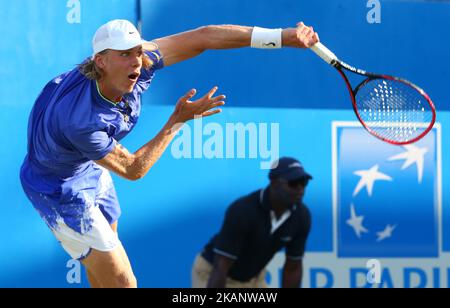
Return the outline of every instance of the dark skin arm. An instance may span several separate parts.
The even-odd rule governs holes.
[[[299,288],[302,280],[303,272],[303,263],[301,260],[297,261],[291,260],[287,258],[283,269],[282,287],[285,288]]]
[[[229,270],[233,264],[234,260],[224,256],[220,255],[216,255],[213,270],[209,279],[207,287],[210,288],[225,288]],[[284,266],[283,271],[282,288],[299,288],[302,280],[303,272],[303,266],[302,261],[294,261],[287,258]]]
[[[217,254],[216,254],[215,258],[212,272],[209,281],[208,280],[207,288],[225,288],[228,275],[228,273],[230,269],[234,262],[234,260],[230,258]]]

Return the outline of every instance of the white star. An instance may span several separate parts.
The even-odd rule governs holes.
[[[380,242],[388,238],[392,237],[392,234],[394,230],[395,230],[397,226],[395,225],[396,226],[387,225],[385,230],[381,232],[377,232],[377,236],[378,236],[377,242]]]
[[[364,216],[357,216],[355,212],[354,206],[352,203],[351,208],[351,218],[346,221],[347,224],[351,226],[354,230],[358,238],[361,238],[361,233],[368,233],[369,231],[362,225],[364,218]]]
[[[354,191],[353,196],[355,196],[365,187],[367,188],[368,194],[370,197],[372,194],[373,186],[376,180],[392,181],[391,177],[378,171],[379,167],[377,164],[370,169],[368,170],[361,170],[354,172],[354,174],[360,176],[361,178],[357,185],[357,186]]]
[[[402,167],[402,171],[415,163],[417,166],[418,179],[418,183],[422,182],[424,166],[424,157],[428,150],[427,148],[420,148],[414,145],[405,145],[404,147],[407,151],[397,155],[393,156],[388,159],[389,161],[406,159],[406,160]]]

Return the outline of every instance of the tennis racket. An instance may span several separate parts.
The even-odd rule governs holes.
[[[310,48],[314,52],[327,63],[336,68],[346,83],[351,99],[354,111],[357,117],[363,126],[369,133],[382,140],[391,144],[398,145],[404,145],[414,143],[418,141],[426,135],[433,127],[436,120],[436,112],[435,107],[431,99],[422,89],[410,82],[400,78],[372,73],[353,67],[338,59],[337,56],[321,43],[318,43]],[[360,84],[353,89],[348,78],[344,72],[344,70],[366,77]]]

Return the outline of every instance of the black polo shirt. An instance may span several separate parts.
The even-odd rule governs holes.
[[[258,275],[267,265],[276,253],[282,248],[286,247],[286,257],[295,260],[302,260],[305,251],[305,247],[311,224],[311,214],[305,205],[298,205],[291,212],[291,216],[277,229],[272,233],[271,207],[269,201],[269,188],[253,193],[234,202],[227,210],[221,231],[211,239],[202,252],[202,256],[213,265],[214,254],[217,253],[235,260],[228,274],[230,278],[243,282],[248,281]]]

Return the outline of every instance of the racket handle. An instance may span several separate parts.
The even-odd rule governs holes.
[[[338,60],[337,56],[325,46],[321,43],[320,42],[309,48],[315,53],[326,62],[331,65],[333,61],[334,61]]]

